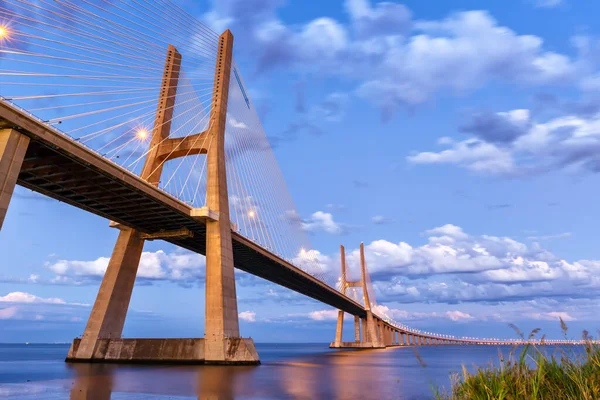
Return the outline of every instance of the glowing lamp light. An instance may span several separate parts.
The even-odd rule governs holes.
[[[148,138],[149,134],[147,130],[145,129],[139,129],[136,133],[136,137],[141,140],[145,140]]]
[[[250,211],[249,213],[248,211],[248,215],[250,218],[254,218],[255,217],[255,213],[254,211]]]
[[[8,28],[0,25],[0,39],[3,39],[7,37],[9,33]]]

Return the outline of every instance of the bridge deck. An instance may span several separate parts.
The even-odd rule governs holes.
[[[32,138],[19,176],[18,184],[45,195],[146,233],[156,233],[162,230],[174,230],[186,228],[195,234],[193,238],[174,238],[166,240],[176,245],[201,254],[205,254],[206,228],[204,224],[190,217],[191,207],[163,191],[152,186],[135,175],[51,127],[24,111],[0,99],[0,127],[13,128]],[[355,315],[363,317],[366,313],[361,305],[274,254],[234,232],[232,236],[235,267]]]

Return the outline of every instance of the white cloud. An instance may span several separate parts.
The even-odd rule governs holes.
[[[561,319],[566,322],[570,321],[574,321],[577,320],[566,312],[546,312],[544,313],[533,313],[529,315],[532,318],[538,320],[550,320],[557,321]]]
[[[178,251],[171,253],[166,253],[161,250],[154,252],[143,252],[141,258],[137,275],[137,278],[151,280],[193,281],[204,278],[205,256],[187,251]],[[55,282],[60,283],[79,282],[78,279],[87,278],[97,278],[103,276],[107,268],[110,259],[107,257],[100,257],[95,260],[88,261],[70,260],[61,260],[46,263],[47,268],[56,274]]]
[[[63,299],[54,297],[46,298],[23,292],[11,292],[4,296],[0,296],[0,304],[5,303],[9,306],[5,308],[0,308],[0,320],[4,319],[9,320],[11,319],[37,321],[45,320],[58,321],[70,321],[74,318],[79,318],[81,321],[81,315],[88,313],[84,307],[89,307],[89,304],[75,303],[68,302]]]
[[[241,129],[249,129],[248,124],[247,126],[244,122],[236,120],[236,119],[228,114],[228,124],[234,128]]]
[[[482,276],[490,281],[499,282],[520,282],[543,281],[554,280],[564,276],[564,271],[560,268],[558,268],[545,261],[540,261],[524,260],[521,256],[513,261],[514,264],[505,268],[483,272]]]
[[[448,311],[444,314],[445,316],[453,321],[467,320],[471,320],[475,318],[471,315],[457,310],[455,311]]]
[[[327,310],[315,311],[309,313],[308,315],[310,319],[321,321],[326,320],[337,320],[338,312],[338,310],[332,309],[331,310]]]
[[[575,78],[577,67],[567,56],[543,50],[543,40],[533,35],[519,35],[508,28],[501,26],[486,11],[468,11],[456,13],[440,21],[416,22],[414,34],[406,39],[399,38],[382,47],[378,66],[374,67],[370,78],[360,86],[359,93],[391,112],[401,105],[423,103],[431,98],[435,93],[444,88],[459,91],[476,89],[493,79],[499,79],[509,82],[536,84],[570,81]]]
[[[6,307],[8,308],[0,309],[0,320],[7,320],[15,318],[18,314],[18,308],[16,307]]]
[[[439,152],[422,152],[407,158],[409,162],[417,164],[455,164],[466,168],[474,172],[488,174],[511,174],[515,172],[515,168],[511,153],[505,149],[498,148],[496,145],[484,142],[478,139],[468,139],[453,145],[451,149],[444,150]]]
[[[410,312],[405,310],[395,309],[391,309],[384,305],[379,304],[371,309],[375,314],[384,317],[388,317],[394,321],[401,322],[434,318],[439,318],[448,319],[456,322],[461,321],[473,320],[475,317],[468,313],[457,310],[453,310],[444,312]]]
[[[413,20],[410,10],[403,5],[391,2],[375,2],[367,0],[346,0],[345,7],[350,17],[347,25],[330,18],[320,17],[302,24],[287,27],[277,15],[277,9],[284,3],[273,0],[249,1],[235,0],[213,1],[213,9],[208,15],[210,22],[220,31],[226,24],[233,28],[244,43],[243,48],[257,60],[259,71],[283,65],[292,66],[303,72],[310,70],[343,76],[356,84],[355,92],[380,106],[387,117],[403,106],[413,106],[429,100],[441,90],[461,91],[478,89],[490,81],[535,85],[569,83],[585,80],[593,70],[594,59],[581,52],[578,59],[547,50],[541,38],[533,35],[522,35],[499,23],[486,11],[467,11],[454,13],[443,19],[430,21]],[[546,6],[555,5],[558,0],[543,0]]]
[[[572,236],[572,232],[562,232],[564,233],[550,235],[532,236],[528,236],[527,238],[531,240],[540,240],[542,241],[556,239],[564,238],[568,238]]]
[[[461,228],[452,224],[446,224],[446,225],[428,230],[426,232],[427,234],[432,235],[441,235],[445,237],[448,237],[460,240],[465,239],[469,236],[465,234]]]
[[[600,260],[589,260],[567,261],[545,249],[538,243],[527,245],[511,238],[486,235],[470,235],[457,226],[451,224],[425,231],[429,235],[426,244],[415,246],[403,242],[395,243],[384,240],[377,240],[365,245],[366,262],[379,301],[398,301],[404,303],[437,302],[445,303],[515,301],[538,298],[563,298],[600,297]],[[348,275],[350,280],[359,278],[359,250],[347,251]]]
[[[307,220],[302,222],[302,226],[304,230],[311,232],[323,231],[327,233],[338,235],[344,233],[344,226],[340,224],[335,221],[332,214],[321,211],[317,211]]]
[[[477,173],[495,175],[520,175],[535,174],[555,170],[600,172],[600,113],[590,117],[566,116],[558,117],[542,123],[530,120],[524,128],[515,134],[508,133],[509,129],[514,129],[504,124],[508,113],[498,113],[499,119],[488,118],[485,123],[466,131],[477,136],[462,141],[446,143],[450,148],[437,152],[423,152],[407,157],[408,161],[415,164],[453,164]],[[484,132],[498,132],[497,137],[504,133],[506,139],[500,142]]]
[[[241,319],[248,322],[256,322],[256,313],[252,311],[246,311],[239,313],[238,316]]]
[[[0,296],[0,302],[15,303],[35,303],[56,304],[60,304],[64,305],[68,303],[64,300],[59,298],[42,298],[28,293],[22,292],[11,292],[4,296]]]
[[[295,50],[300,52],[306,60],[313,60],[318,62],[324,59],[330,59],[336,56],[337,53],[346,49],[348,44],[348,41],[346,29],[336,21],[330,18],[321,17],[314,20],[303,26],[300,32],[293,38],[296,46]]]
[[[385,217],[385,216],[378,215],[373,217],[372,216],[371,221],[372,223],[378,225],[385,224],[393,222],[394,221],[390,218]]]
[[[394,320],[399,321],[410,319],[410,313],[406,311],[397,309],[391,309],[384,305],[378,304],[372,308],[373,313],[380,316],[388,317]]]
[[[410,264],[413,260],[414,250],[411,246],[403,242],[397,243],[392,243],[385,240],[377,240],[365,246],[365,257],[368,269],[373,274],[383,271],[394,273]],[[354,266],[354,270],[357,271],[360,264],[360,251],[356,249],[346,253],[347,260],[350,265]]]
[[[410,27],[412,23],[410,10],[403,5],[390,2],[384,2],[376,3],[374,8],[371,4],[369,0],[346,0],[345,5],[346,9],[350,15],[352,23],[358,37],[364,38],[381,35],[392,35],[405,33]]]
[[[317,250],[309,249],[310,250],[300,249],[297,255],[291,260],[292,264],[309,273],[314,276],[319,276],[325,274],[325,276],[329,275],[332,272],[337,272],[338,270],[332,268],[333,266],[332,259],[328,256],[323,254]]]

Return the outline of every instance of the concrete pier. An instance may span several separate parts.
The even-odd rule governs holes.
[[[212,360],[207,360],[205,354],[205,338],[187,338],[185,339],[98,339],[93,352],[88,359],[83,359],[77,356],[82,342],[81,339],[75,339],[65,361],[72,362],[121,363],[162,364],[229,364],[256,365],[256,351],[252,339],[227,339],[224,345],[226,352],[225,359],[216,363]]]
[[[26,136],[14,129],[0,129],[0,228],[1,230],[9,205],[28,146],[30,139]]]

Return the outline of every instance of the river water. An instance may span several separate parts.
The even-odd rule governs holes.
[[[351,351],[329,350],[326,344],[256,344],[263,365],[254,367],[238,366],[177,366],[103,365],[67,364],[63,361],[70,345],[17,344],[0,344],[0,398],[29,400],[34,399],[108,400],[123,399],[341,399],[428,399],[433,397],[432,387],[450,387],[450,374],[461,370],[462,366],[484,365],[498,358],[499,347],[465,346],[412,347]],[[506,354],[511,348],[504,347],[500,350]]]

